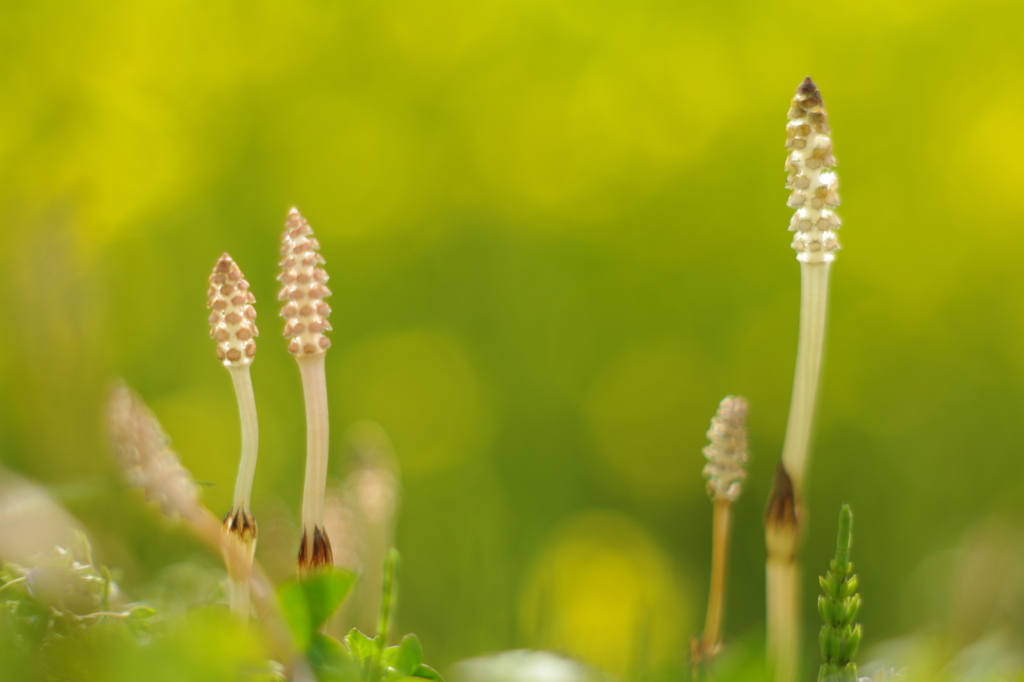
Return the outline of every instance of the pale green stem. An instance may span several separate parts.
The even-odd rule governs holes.
[[[23,576],[12,580],[1,586],[0,587],[0,592],[14,585],[26,582],[26,576]]]
[[[801,263],[801,306],[798,348],[791,405],[783,448],[782,461],[791,479],[798,499],[802,498],[802,483],[806,470],[818,388],[824,340],[827,303],[829,263]]]
[[[249,581],[251,572],[239,577],[230,576],[227,583],[229,603],[231,611],[247,622],[250,614],[250,588]]]
[[[321,353],[316,355],[297,358],[302,378],[306,412],[307,434],[307,455],[302,508],[302,522],[304,527],[311,535],[315,526],[323,527],[324,519],[324,502],[328,464],[329,427],[326,382],[324,367],[325,354]]]
[[[799,566],[795,559],[769,557],[766,566],[768,609],[767,619],[768,635],[767,647],[769,659],[774,672],[774,682],[795,682],[797,673],[800,647],[800,626],[799,611],[795,608],[798,598]]]
[[[249,365],[229,367],[238,402],[241,427],[241,454],[234,495],[234,507],[248,508],[251,500],[251,494],[258,456],[258,424],[256,406]]]
[[[792,481],[794,504],[799,508],[802,503],[802,487],[808,461],[823,351],[827,305],[829,263],[801,263],[801,309],[797,356],[792,397],[782,456],[782,466]],[[793,682],[797,673],[801,634],[799,611],[800,592],[798,579],[800,568],[796,553],[799,547],[799,528],[793,528],[792,549],[772,556],[772,541],[769,537],[769,554],[767,566],[767,600],[768,652],[773,661],[776,682]]]

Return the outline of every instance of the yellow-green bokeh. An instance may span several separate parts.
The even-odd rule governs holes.
[[[297,204],[319,236],[331,278],[333,345],[326,362],[332,412],[332,477],[346,473],[344,431],[357,419],[374,419],[390,434],[404,472],[403,513],[396,539],[405,556],[401,628],[419,631],[431,662],[533,644],[519,622],[520,600],[563,521],[602,508],[633,533],[685,600],[662,651],[683,658],[707,582],[711,511],[700,478],[704,432],[719,398],[732,392],[750,399],[751,476],[736,512],[726,631],[756,644],[763,621],[763,544],[759,520],[785,425],[796,340],[799,275],[786,232],[784,118],[793,89],[808,73],[817,79],[830,112],[840,181],[843,249],[835,262],[820,417],[808,488],[806,615],[812,625],[814,578],[833,551],[835,511],[848,500],[858,517],[854,559],[861,575],[866,643],[944,624],[913,586],[929,561],[990,516],[1018,529],[1024,522],[1024,459],[1019,415],[1024,413],[1024,279],[1016,257],[1024,246],[1024,12],[1016,2],[846,0],[810,6],[766,0],[711,3],[507,0],[75,2],[0,2],[0,465],[45,484],[90,530],[100,556],[125,568],[125,588],[142,594],[163,567],[195,557],[198,548],[119,488],[101,432],[100,407],[107,382],[121,375],[151,403],[217,514],[230,503],[239,435],[231,383],[206,335],[205,279],[219,254],[230,251],[253,285],[262,335],[252,372],[262,432],[253,506],[287,527],[301,496],[304,433],[301,385],[276,318],[276,247],[286,210]],[[1019,631],[1019,599],[999,624]]]

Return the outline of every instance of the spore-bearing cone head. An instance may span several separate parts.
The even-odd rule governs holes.
[[[795,234],[792,246],[797,252],[798,261],[810,263],[828,263],[834,259],[834,252],[840,248],[834,232],[842,222],[832,209],[839,205],[837,175],[830,170],[836,163],[832,151],[832,140],[822,97],[815,83],[808,76],[799,87],[792,101],[788,116],[786,148],[791,150],[786,162],[787,179],[786,187],[792,191],[787,204],[796,210],[789,227]]]
[[[253,306],[255,299],[240,269],[230,256],[225,253],[218,260],[209,279],[207,307],[212,310],[208,320],[211,327],[210,336],[217,341],[217,356],[227,368],[251,365],[256,351],[255,337],[259,335],[255,324],[256,312]]]
[[[284,336],[289,339],[288,351],[298,358],[323,354],[330,346],[330,341],[324,333],[332,328],[327,318],[332,310],[323,299],[332,294],[326,286],[328,275],[320,266],[325,262],[319,252],[320,244],[312,235],[312,229],[296,208],[289,212],[282,241],[280,266],[283,270],[277,279],[283,284],[278,299],[286,302],[280,314],[285,320]]]
[[[710,444],[703,449],[703,453],[708,461],[703,470],[703,474],[707,480],[707,490],[710,497],[717,501],[736,501],[742,492],[742,484],[747,475],[745,468],[749,459],[745,423],[748,406],[744,397],[728,396],[720,402],[716,415],[711,419],[711,426],[707,434]]]
[[[769,557],[785,560],[791,560],[795,558],[799,537],[801,510],[791,479],[781,460],[776,469],[765,513],[766,540]]]
[[[321,569],[333,567],[334,563],[332,550],[330,541],[325,529],[319,526],[314,526],[311,534],[305,526],[300,543],[297,567],[300,575],[306,575]]]

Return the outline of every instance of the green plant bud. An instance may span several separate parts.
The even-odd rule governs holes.
[[[844,621],[849,623],[855,619],[859,611],[861,604],[861,598],[859,594],[853,594],[852,596],[846,599],[845,608],[845,616]]]
[[[819,594],[817,604],[819,613],[824,621],[828,623],[832,622],[834,613],[831,600],[822,595]]]
[[[854,594],[856,592],[858,585],[858,581],[857,576],[851,574],[841,586],[840,596],[844,598]]]
[[[848,661],[853,659],[857,652],[862,636],[861,626],[857,624],[845,639],[843,649],[841,654],[843,659]]]
[[[829,657],[832,661],[836,661],[839,658],[843,648],[843,641],[841,635],[835,629],[831,629],[829,633]]]

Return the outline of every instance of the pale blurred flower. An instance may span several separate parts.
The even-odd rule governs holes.
[[[745,468],[748,461],[747,442],[745,422],[748,407],[744,398],[735,396],[727,396],[720,402],[716,415],[712,418],[710,430],[706,434],[711,443],[702,450],[708,461],[703,470],[703,474],[707,480],[707,492],[714,500],[727,499],[734,502],[741,495],[743,482],[747,476]]]

